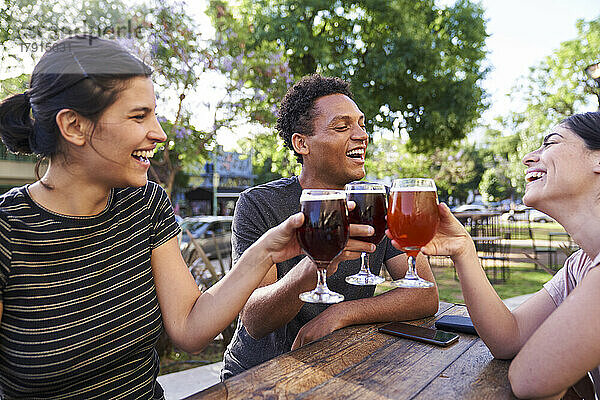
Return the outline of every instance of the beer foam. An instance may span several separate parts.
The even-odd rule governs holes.
[[[435,192],[436,190],[435,188],[431,187],[405,186],[407,187],[393,187],[391,188],[391,192],[412,192],[431,191]]]
[[[338,192],[327,193],[317,194],[308,194],[303,192],[301,195],[300,202],[309,201],[335,200],[346,199],[346,193],[342,191]]]

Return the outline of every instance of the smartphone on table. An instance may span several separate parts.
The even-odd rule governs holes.
[[[455,332],[465,333],[474,335],[478,335],[478,334],[470,318],[470,317],[454,315],[444,315],[438,319],[435,323],[435,327],[446,331]]]
[[[400,322],[393,322],[377,328],[380,332],[427,343],[445,347],[457,341],[459,336],[453,333],[442,331],[440,330],[416,326]]]

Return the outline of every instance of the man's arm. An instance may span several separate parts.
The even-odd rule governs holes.
[[[425,289],[395,289],[374,297],[342,302],[331,306],[301,328],[291,348],[294,349],[324,336],[342,327],[359,324],[417,319],[437,313],[439,301],[437,286]],[[408,267],[406,254],[401,254],[386,261],[386,266],[393,279],[398,279],[404,276]],[[424,279],[435,282],[434,277],[426,257],[420,254],[417,259],[417,273]]]
[[[274,264],[261,283],[261,287],[255,290],[249,299],[241,314],[242,322],[248,333],[254,338],[260,338],[286,324],[295,317],[304,303],[299,298],[299,294],[314,289],[317,283],[316,266],[306,256],[283,277],[277,281],[277,272]],[[329,276],[336,271],[341,261],[358,258],[363,250],[369,252],[376,250],[374,244],[353,239],[349,239],[345,249],[329,266],[327,272]],[[351,236],[368,236],[373,234],[373,228],[366,225],[350,225]]]
[[[253,338],[258,339],[286,324],[298,313],[303,303],[298,297],[300,293],[311,290],[316,285],[316,276],[315,267],[308,257],[305,257],[281,279],[277,281],[277,270],[274,264],[257,289],[253,293],[248,300],[241,313],[241,320],[246,330]]]

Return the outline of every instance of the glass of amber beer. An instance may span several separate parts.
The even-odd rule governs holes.
[[[388,227],[393,238],[408,255],[408,270],[404,278],[394,281],[393,284],[398,287],[411,288],[423,288],[432,287],[434,284],[419,277],[416,270],[416,258],[420,250],[424,246],[434,237],[439,221],[437,194],[435,184],[432,179],[420,178],[394,179],[390,194],[390,205],[388,209]]]
[[[385,235],[387,207],[387,195],[385,186],[380,184],[367,182],[351,182],[344,187],[347,195],[347,199],[356,202],[355,208],[349,212],[349,222],[352,224],[362,224],[371,225],[375,230],[374,235],[366,237],[357,237],[357,239],[373,243],[377,245],[382,240]],[[384,281],[384,278],[374,274],[370,271],[369,264],[369,253],[362,252],[361,257],[361,269],[357,274],[349,276],[345,278],[346,282],[355,285],[376,285]]]
[[[302,226],[297,229],[297,236],[300,246],[317,266],[317,286],[313,291],[301,293],[299,297],[303,301],[313,303],[337,303],[344,300],[344,296],[328,289],[326,282],[326,270],[331,261],[342,252],[349,238],[349,228],[348,211],[346,203],[346,192],[341,190],[304,189],[300,197],[301,209],[305,218]]]

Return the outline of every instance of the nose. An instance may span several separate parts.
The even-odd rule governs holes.
[[[363,141],[367,146],[369,138],[369,137],[365,129],[363,129],[360,125],[356,124],[353,130],[352,135],[350,139]]]
[[[152,124],[149,128],[147,134],[148,138],[153,141],[159,143],[165,142],[167,140],[167,136],[162,127],[158,121],[156,117],[155,117]]]
[[[528,166],[532,163],[539,161],[539,150],[541,149],[537,149],[527,154],[523,157],[522,162],[524,165]]]

